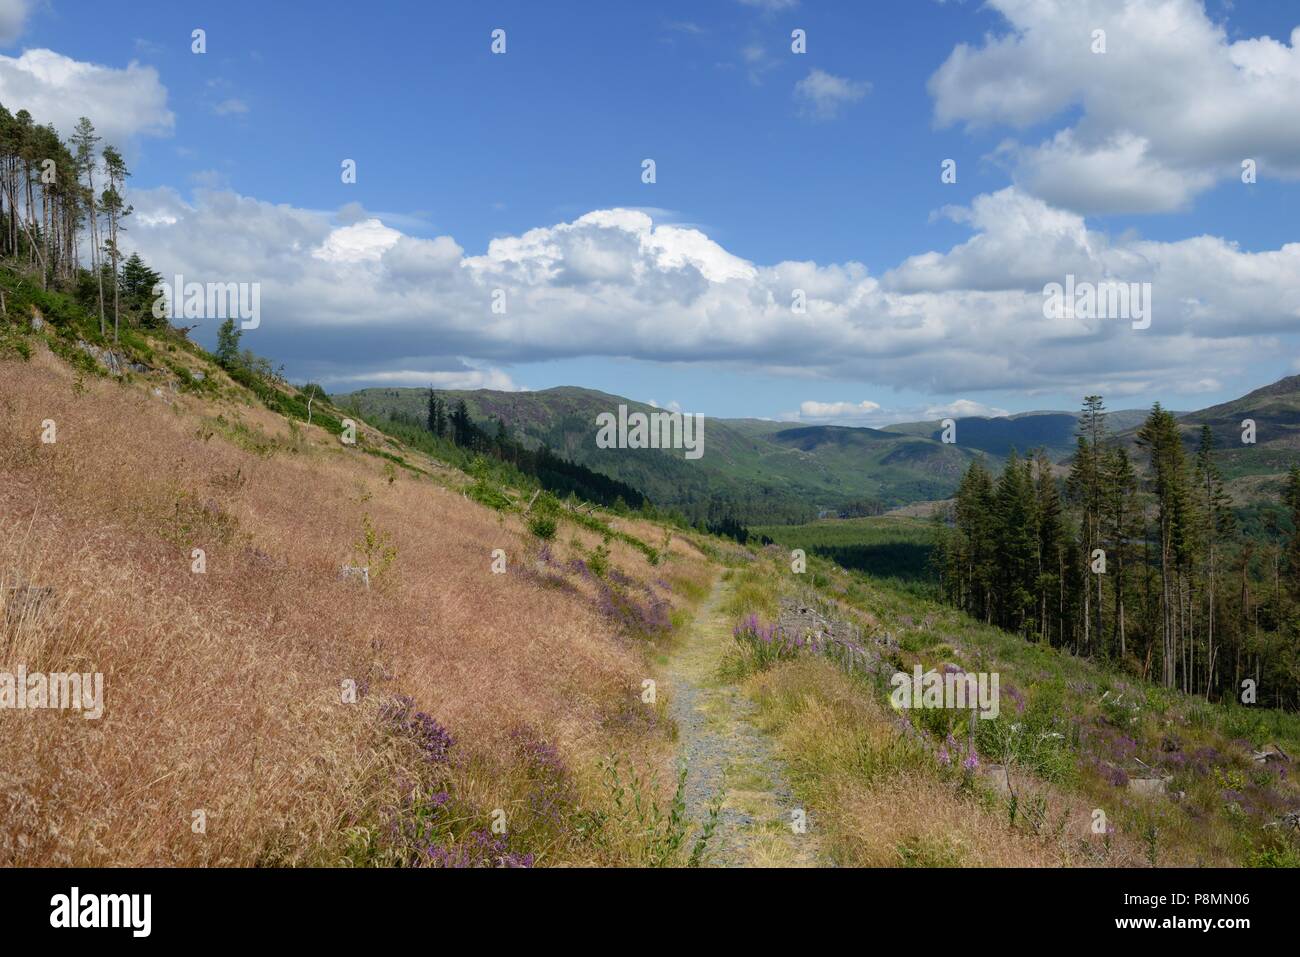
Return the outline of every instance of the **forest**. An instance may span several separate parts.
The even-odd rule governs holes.
[[[1113,662],[1136,676],[1213,701],[1232,699],[1294,709],[1300,706],[1300,656],[1300,468],[1292,467],[1280,497],[1291,526],[1263,538],[1244,532],[1226,492],[1210,427],[1202,427],[1190,447],[1176,417],[1157,402],[1136,435],[1133,448],[1108,432],[1103,398],[1086,397],[1074,456],[1064,477],[1042,451],[1024,458],[1013,450],[996,480],[979,458],[967,468],[946,521],[939,518],[935,559],[945,599],[979,619],[1082,656]]]
[[[118,341],[124,324],[160,328],[167,323],[153,316],[154,285],[161,279],[136,253],[124,257],[119,246],[133,208],[125,201],[126,180],[131,174],[119,149],[102,141],[90,119],[82,116],[67,142],[60,139],[52,124],[39,125],[26,109],[13,113],[0,104],[0,257],[35,274],[42,290],[60,289],[72,292],[82,305],[98,317],[100,336]]]

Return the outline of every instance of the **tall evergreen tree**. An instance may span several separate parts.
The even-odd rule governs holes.
[[[85,176],[87,182],[88,224],[91,248],[91,267],[98,280],[98,299],[101,336],[106,332],[105,323],[102,272],[99,265],[100,247],[98,229],[98,214],[95,195],[94,174],[96,163],[95,147],[101,138],[95,133],[94,126],[88,118],[81,117],[72,136],[72,142],[76,151],[76,163],[80,174]]]
[[[468,412],[467,405],[464,399],[459,399],[456,404],[454,411],[450,414],[450,424],[453,442],[457,445],[467,447],[473,444],[476,429]]]
[[[102,153],[108,184],[101,197],[101,206],[109,219],[109,234],[104,243],[104,247],[109,256],[113,278],[114,342],[118,341],[120,325],[120,308],[118,266],[120,255],[117,236],[121,230],[121,220],[132,214],[132,208],[124,202],[122,194],[126,178],[130,174],[119,151],[106,144]]]
[[[994,572],[993,482],[981,458],[976,458],[967,469],[957,492],[955,507],[955,519],[958,532],[957,579],[958,601],[969,613],[990,622],[993,613],[992,592]]]
[[[1130,541],[1139,534],[1140,509],[1136,501],[1137,489],[1137,478],[1126,448],[1122,445],[1116,445],[1105,455],[1102,473],[1102,483],[1105,490],[1103,516],[1109,557],[1108,568],[1113,583],[1114,617],[1113,642],[1121,659],[1127,655],[1127,627],[1125,593],[1127,585],[1128,558],[1131,551]]]
[[[1161,585],[1159,602],[1162,639],[1162,682],[1169,688],[1176,687],[1178,657],[1181,634],[1181,600],[1183,577],[1189,555],[1188,540],[1189,511],[1187,462],[1177,419],[1157,402],[1138,433],[1137,442],[1149,455],[1151,482],[1157,505],[1159,526],[1159,562]]]
[[[1037,559],[1037,579],[1039,630],[1040,638],[1052,644],[1054,632],[1059,639],[1063,637],[1065,608],[1064,594],[1066,550],[1065,531],[1060,493],[1050,460],[1045,451],[1040,449],[1035,460],[1035,490],[1038,540]]]
[[[1215,443],[1210,425],[1204,424],[1200,433],[1200,443],[1195,457],[1194,474],[1195,497],[1201,525],[1201,545],[1206,559],[1206,585],[1205,590],[1206,612],[1206,639],[1203,674],[1207,695],[1213,683],[1218,651],[1216,646],[1217,576],[1221,540],[1234,530],[1235,522],[1220,470],[1214,460],[1213,454]]]
[[[441,398],[431,386],[428,391],[426,415],[426,428],[437,437],[441,438],[446,436],[448,427],[448,420],[445,402]]]
[[[1292,525],[1292,532],[1288,541],[1286,562],[1289,590],[1293,601],[1300,602],[1300,467],[1291,466],[1284,494],[1284,503],[1289,512]]]
[[[1004,627],[1024,633],[1035,605],[1038,570],[1038,543],[1034,486],[1030,463],[1024,460],[1012,449],[996,488],[995,497],[995,544],[997,561],[998,601],[997,620]]]

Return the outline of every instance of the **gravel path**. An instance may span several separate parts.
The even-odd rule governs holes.
[[[686,805],[688,817],[698,826],[707,821],[710,805],[723,799],[717,827],[709,846],[707,863],[714,866],[817,866],[817,846],[810,816],[805,833],[794,833],[792,812],[801,809],[788,784],[783,763],[775,756],[773,741],[753,724],[754,706],[736,685],[717,675],[724,653],[732,645],[731,622],[719,609],[730,589],[729,583],[720,581],[699,611],[688,635],[664,671],[670,691],[669,711],[678,726],[679,758],[687,764]]]

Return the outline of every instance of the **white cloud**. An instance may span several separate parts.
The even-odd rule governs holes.
[[[398,230],[387,227],[379,219],[372,218],[334,229],[320,246],[312,252],[313,256],[331,263],[350,263],[379,260],[400,241],[402,235]]]
[[[842,402],[825,403],[809,400],[801,403],[799,416],[803,419],[842,419],[847,418],[860,419],[880,410],[881,406],[877,403],[866,399],[860,403]]]
[[[868,399],[858,403],[845,401],[835,402],[803,401],[798,412],[784,414],[780,419],[787,421],[814,424],[831,424],[844,426],[880,428],[899,423],[936,420],[948,417],[1000,417],[1009,415],[1008,411],[968,399],[958,399],[948,404],[913,407],[886,407]]]
[[[167,108],[167,92],[160,82],[156,71],[133,61],[123,70],[75,60],[47,49],[25,50],[18,58],[0,55],[0,101],[13,113],[26,108],[39,123],[51,122],[63,137],[70,135],[81,116],[90,117],[104,141],[122,147],[139,135],[170,135],[174,125],[174,116]]]
[[[479,255],[469,255],[450,237],[412,237],[374,215],[349,206],[339,218],[223,192],[202,191],[189,203],[170,190],[134,192],[135,223],[125,240],[166,276],[182,271],[188,279],[261,282],[263,322],[247,345],[283,359],[402,370],[431,368],[409,356],[464,357],[487,366],[586,356],[628,357],[667,362],[703,362],[790,376],[860,381],[947,396],[1001,389],[1025,394],[1096,391],[1113,396],[1174,388],[1206,378],[1206,368],[1225,379],[1276,353],[1300,326],[1300,243],[1252,253],[1212,235],[1165,243],[1096,233],[1080,218],[1009,187],[947,213],[973,233],[951,249],[915,255],[877,279],[860,262],[755,264],[729,252],[699,229],[659,224],[644,210],[600,209],[570,221],[497,238]],[[1100,319],[1048,320],[1043,317],[1043,284],[1062,281],[1068,271],[1082,281],[1152,282],[1152,327],[1134,331],[1129,321]],[[805,292],[806,312],[791,309],[794,290]]]
[[[926,408],[922,420],[929,420],[947,418],[980,417],[991,418],[1004,417],[1010,414],[1007,410],[989,406],[973,400],[965,399],[959,399],[949,404],[930,406]]]
[[[214,113],[221,116],[230,115],[240,115],[249,113],[249,106],[244,100],[237,98],[228,98],[216,104],[213,108]]]
[[[1210,19],[1201,0],[1073,0],[1069,3],[1047,3],[1040,0],[988,0],[1007,21],[1009,32],[989,36],[981,46],[959,44],[928,82],[939,125],[963,122],[973,127],[1008,126],[1021,129],[1078,111],[1077,122],[1039,145],[1011,143],[1001,152],[1013,160],[1016,184],[1053,204],[1088,213],[1151,212],[1179,209],[1216,181],[1239,176],[1242,159],[1255,158],[1262,176],[1300,176],[1300,26],[1292,32],[1289,44],[1266,36],[1230,41],[1224,27]],[[1106,30],[1106,53],[1092,53],[1093,30]]]
[[[498,391],[524,391],[504,371],[494,368],[468,368],[454,371],[437,370],[429,371],[406,369],[391,369],[341,375],[322,375],[323,384],[342,390],[360,383],[372,384],[376,386],[409,387],[431,387],[446,390],[465,390],[486,389]]]
[[[0,44],[8,45],[13,43],[25,32],[27,20],[31,13],[33,5],[31,0],[0,0]]]
[[[829,120],[838,116],[843,107],[864,97],[871,90],[871,83],[864,81],[855,81],[833,75],[814,67],[806,77],[796,82],[793,95],[800,105],[801,114],[817,120]]]

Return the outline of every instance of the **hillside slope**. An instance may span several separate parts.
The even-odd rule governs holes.
[[[651,406],[605,393],[568,386],[531,392],[447,391],[438,393],[451,403],[464,400],[472,417],[482,425],[500,420],[527,442],[544,445],[585,466],[637,488],[657,504],[678,509],[692,520],[716,520],[731,515],[751,524],[798,524],[863,501],[888,509],[949,497],[971,459],[983,454],[995,473],[1013,448],[1023,454],[1042,447],[1055,462],[1067,464],[1074,452],[1078,413],[1042,411],[997,418],[958,417],[956,445],[942,444],[940,421],[904,423],[880,429],[784,423],[753,419],[706,419],[704,458],[687,462],[680,452],[596,448],[596,416],[625,404],[632,411],[652,412]],[[1300,461],[1300,380],[1300,375],[1279,381],[1232,402],[1199,411],[1178,413],[1189,445],[1195,446],[1202,422],[1212,425],[1218,446],[1217,456],[1236,504],[1248,507],[1275,497],[1287,468]],[[334,399],[368,416],[423,423],[427,389],[363,389]],[[1107,412],[1107,429],[1130,445],[1149,410],[1125,409]],[[1240,420],[1253,416],[1259,428],[1255,445],[1242,445]]]
[[[342,414],[316,403],[312,426],[266,405],[297,401],[287,386],[260,397],[182,341],[141,336],[114,350],[67,302],[46,296],[42,331],[32,334],[12,293],[0,374],[0,592],[4,597],[0,671],[101,673],[103,714],[97,721],[59,710],[0,710],[0,865],[516,864],[672,862],[668,815],[653,828],[626,818],[597,762],[613,757],[640,777],[643,802],[671,800],[671,723],[640,695],[655,647],[665,647],[715,574],[715,562],[679,532],[615,517],[573,516],[542,498],[525,519],[526,490],[495,487],[398,444],[360,422],[356,447],[320,425]],[[74,344],[80,340],[126,372],[115,377]],[[369,584],[341,569],[368,566]],[[545,513],[554,532],[535,523]]]
[[[630,484],[647,494],[656,504],[678,508],[691,518],[719,519],[730,514],[747,522],[808,520],[820,510],[838,508],[856,500],[873,499],[887,506],[949,495],[973,452],[929,439],[869,429],[796,425],[749,419],[705,419],[704,457],[688,462],[680,451],[596,448],[596,416],[625,405],[632,411],[653,412],[649,405],[591,390],[563,387],[530,392],[466,391],[439,392],[451,404],[463,399],[472,417],[481,424],[500,418],[517,434],[549,447],[579,463]],[[334,401],[374,417],[391,416],[422,422],[428,392],[418,389],[367,389],[336,397]]]
[[[1276,818],[1300,805],[1294,780],[1252,760],[1252,749],[1271,743],[1300,752],[1295,715],[1212,705],[1147,685],[977,623],[899,587],[813,560],[808,575],[793,571],[788,552],[773,546],[759,556],[712,538],[610,514],[579,513],[501,481],[478,462],[464,472],[359,422],[356,446],[340,442],[343,411],[325,402],[308,411],[293,387],[221,366],[177,337],[141,335],[114,347],[63,299],[11,289],[0,357],[0,672],[102,674],[102,715],[91,721],[65,710],[0,708],[0,862],[9,865],[668,865],[710,862],[711,808],[720,807],[726,861],[876,865],[1296,864],[1300,856]],[[1003,673],[1003,717],[979,724],[968,768],[955,758],[964,711],[892,712],[881,696],[887,676],[917,664]],[[803,623],[842,622],[876,658],[872,673],[833,653],[843,642],[795,642]],[[814,445],[875,440],[830,432],[799,436]],[[1159,768],[1160,795],[1134,789],[1146,769]],[[792,815],[816,828],[808,840],[787,829]],[[1099,807],[1111,824],[1093,830]]]
[[[777,736],[796,796],[831,861],[855,866],[1300,866],[1300,787],[1293,770],[1300,747],[1300,716],[1260,706],[1206,703],[1203,697],[1162,689],[1114,669],[980,623],[909,588],[841,568],[811,556],[806,574],[791,574],[790,552],[771,545],[757,561],[731,575],[751,617],[738,623],[736,649],[725,667],[758,706],[758,722]],[[997,709],[977,718],[964,708],[898,706],[895,677],[917,672],[998,680]],[[907,519],[878,519],[881,543],[905,541]],[[914,541],[925,540],[925,523],[915,523]]]

